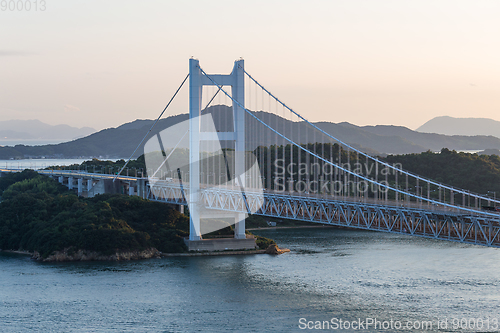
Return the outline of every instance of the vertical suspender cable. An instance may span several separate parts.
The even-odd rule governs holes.
[[[149,134],[155,126],[159,120],[177,95],[180,90],[190,75],[188,73],[168,103],[153,124],[134,151],[120,170],[113,179],[113,183],[114,182],[128,164],[132,158],[144,141]]]

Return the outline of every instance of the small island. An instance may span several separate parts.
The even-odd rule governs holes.
[[[116,194],[112,195],[105,194],[90,198],[81,198],[61,184],[32,170],[26,170],[20,173],[4,174],[0,179],[0,249],[31,254],[34,259],[42,261],[126,260],[153,258],[169,253],[188,253],[183,239],[189,235],[189,217],[179,212],[167,204],[145,200],[139,197]],[[258,247],[263,250],[272,249],[267,253],[275,253],[276,244],[272,240],[255,235]],[[216,232],[211,236],[218,236],[232,234],[231,226]]]

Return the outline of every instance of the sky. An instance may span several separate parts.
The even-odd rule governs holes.
[[[78,127],[89,126],[98,130],[138,119],[153,119],[157,117],[188,72],[188,60],[192,57],[199,59],[201,67],[209,73],[230,73],[235,59],[244,58],[246,70],[274,94],[310,121],[349,122],[358,125],[394,124],[415,129],[435,116],[500,118],[500,1],[440,0],[306,0],[277,0],[147,1],[109,0],[105,1],[23,0],[31,3],[31,10],[0,10],[0,120],[23,119],[38,119],[49,124],[67,124]],[[188,112],[187,88],[167,111],[165,116]]]

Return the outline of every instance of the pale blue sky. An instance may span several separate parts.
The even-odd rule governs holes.
[[[363,1],[359,0],[329,1],[310,0],[306,1],[277,0],[257,1],[80,1],[46,0],[46,11],[26,12],[0,11],[0,119],[38,119],[51,124],[67,123],[74,126],[113,127],[138,118],[156,118],[187,72],[189,57],[195,56],[208,73],[225,73],[230,71],[234,60],[243,57],[248,71],[285,102],[311,120],[346,121],[359,125],[376,124],[393,124],[416,128],[434,116],[485,117],[500,120],[500,2],[452,0],[432,1]],[[187,89],[169,113],[187,112]]]

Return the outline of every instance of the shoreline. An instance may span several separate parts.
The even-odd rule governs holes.
[[[66,257],[63,259],[53,254],[49,260],[45,259],[41,260],[35,257],[35,254],[27,251],[11,250],[0,250],[0,252],[11,253],[31,256],[32,259],[36,261],[47,262],[65,262],[88,261],[124,261],[139,260],[159,258],[178,257],[186,257],[209,256],[241,255],[270,254],[280,254],[290,251],[287,249],[278,249],[278,253],[270,253],[269,249],[261,250],[247,250],[227,251],[205,252],[194,252],[172,253],[158,253],[155,255],[150,257],[122,258],[123,259],[110,258],[113,256],[104,256],[97,258],[91,256],[87,259],[69,259]]]
[[[16,250],[0,250],[0,252],[11,253],[26,255],[34,256],[32,252]]]

